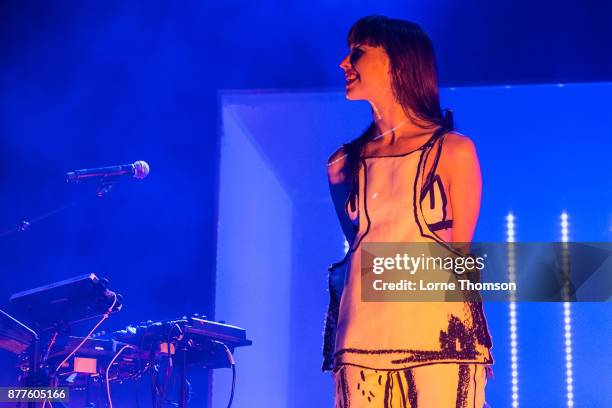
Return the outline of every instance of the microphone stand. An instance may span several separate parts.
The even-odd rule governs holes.
[[[26,232],[30,229],[32,225],[44,220],[67,209],[75,206],[87,200],[92,198],[89,194],[72,202],[42,214],[29,220],[23,220],[13,227],[0,232],[0,239],[14,234],[18,232]],[[114,184],[118,179],[115,177],[105,177],[101,178],[96,190],[96,196],[93,197],[103,198],[108,195],[111,191]]]
[[[102,198],[110,193],[114,184],[118,179],[118,177],[105,177],[101,178],[97,188],[96,193],[97,197]]]

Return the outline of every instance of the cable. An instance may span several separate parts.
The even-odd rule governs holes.
[[[167,360],[165,372],[166,376],[163,387],[161,393],[162,404],[166,400],[167,396],[167,389],[170,377],[172,372],[173,366],[173,362],[171,350],[171,343],[170,343],[172,332],[176,327],[179,332],[179,337],[181,337],[183,333],[181,328],[178,323],[174,323],[169,330],[167,337],[167,343],[166,341],[167,349]]]
[[[212,340],[213,343],[219,344],[223,347],[225,351],[232,369],[232,382],[230,396],[228,403],[227,408],[230,408],[232,404],[235,391],[236,379],[236,366],[235,361],[232,354],[230,350],[226,344],[220,341]]]
[[[134,348],[134,347],[128,344],[129,345],[124,345],[114,356],[111,360],[109,364],[106,369],[105,374],[106,385],[108,401],[109,401],[109,408],[113,407],[110,390],[110,387],[109,372],[112,365],[123,351],[128,348]]]
[[[58,337],[59,333],[58,331],[55,331],[50,341],[42,362],[45,363],[48,359],[51,350],[56,341],[57,337]],[[42,408],[45,408],[48,401],[46,398],[43,402]],[[50,401],[49,404],[51,408],[52,408],[52,405]]]
[[[54,372],[52,376],[52,383],[56,382],[57,378],[57,374],[59,370],[63,365],[66,362],[78,351],[91,336],[95,331],[110,315],[117,301],[117,295],[113,292],[114,299],[111,305],[108,310],[104,313],[102,317],[98,322],[90,331],[78,345],[74,348],[72,352],[68,354],[66,358],[58,365]],[[46,399],[43,403],[42,408],[46,408]],[[51,403],[49,402],[50,406],[52,407]]]
[[[55,378],[59,370],[65,362],[66,362],[83,346],[86,341],[90,339],[91,336],[95,331],[110,315],[117,301],[117,295],[113,292],[114,299],[111,305],[108,310],[104,313],[102,317],[98,322],[83,339],[72,352],[68,354],[66,358],[58,365],[54,372],[53,377]]]
[[[52,384],[56,382],[57,373],[64,363],[68,361],[84,344],[91,336],[95,331],[110,315],[117,301],[117,295],[113,292],[114,299],[111,305],[108,310],[104,313],[102,317],[78,345],[74,348],[72,352],[67,355],[56,368],[53,373],[52,378]],[[46,407],[47,399],[43,403],[42,408]],[[48,354],[53,344],[51,344],[48,349],[47,354]],[[49,403],[50,407],[52,407],[51,401]]]
[[[59,331],[55,331],[50,341],[46,352],[43,358],[43,363],[45,363],[48,359],[50,353],[56,341],[59,334]]]
[[[157,377],[158,369],[154,362],[153,361],[153,359],[151,365],[152,364],[150,372],[151,380],[151,388],[152,394],[153,408],[158,408],[159,394],[160,394],[157,385]],[[154,358],[153,351],[151,351],[151,359],[152,359]]]
[[[235,364],[231,364],[232,370],[232,382],[230,398],[228,404],[228,408],[230,408],[232,404],[234,395],[236,379],[236,368]]]

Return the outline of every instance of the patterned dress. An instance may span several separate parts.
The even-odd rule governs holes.
[[[325,325],[323,370],[336,370],[345,365],[377,370],[404,370],[435,363],[477,364],[488,365],[493,363],[490,351],[492,345],[481,302],[361,302],[361,247],[364,242],[437,242],[443,245],[451,240],[452,210],[442,180],[436,172],[446,132],[440,127],[426,144],[415,150],[403,154],[363,157],[359,158],[358,193],[345,203],[345,211],[355,226],[357,233],[344,259],[329,268],[329,282],[330,302]]]

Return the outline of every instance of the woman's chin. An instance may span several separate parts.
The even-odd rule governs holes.
[[[364,99],[363,97],[359,96],[359,94],[349,87],[345,89],[345,96],[347,100],[360,100]]]

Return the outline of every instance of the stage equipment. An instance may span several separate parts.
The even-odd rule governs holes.
[[[151,377],[153,407],[162,407],[167,401],[169,382],[175,368],[180,385],[177,405],[183,408],[187,406],[190,386],[187,377],[187,367],[198,367],[206,369],[231,368],[233,381],[229,401],[229,407],[233,399],[236,373],[233,352],[235,348],[252,345],[244,329],[220,322],[211,321],[197,314],[176,319],[141,322],[109,334],[93,334],[103,321],[122,308],[122,296],[108,289],[108,281],[88,274],[11,295],[10,301],[27,316],[38,333],[0,310],[0,347],[19,355],[20,381],[23,386],[50,386],[69,387],[74,390],[87,390],[87,404],[91,404],[91,395],[105,386],[108,405],[112,407],[111,388],[109,384],[141,379],[147,372]],[[101,317],[87,335],[82,337],[68,335],[72,324],[97,317]],[[30,402],[29,407],[37,406]]]
[[[121,295],[109,290],[107,280],[97,278],[95,274],[88,274],[11,295],[10,301],[27,317],[35,331],[6,313],[0,313],[0,346],[19,355],[20,367],[19,383],[24,387],[57,386],[57,374],[65,362],[79,350],[99,325],[113,313],[121,309]],[[49,355],[57,340],[66,335],[74,323],[101,316],[101,317],[84,339],[70,350],[62,361],[54,367],[50,364]],[[29,402],[28,407],[35,407],[37,403]],[[45,348],[41,350],[41,344],[48,344]],[[43,337],[47,343],[42,342]]]
[[[67,337],[57,341],[48,358],[48,363],[52,366],[62,359],[79,344],[84,343],[58,372],[59,386],[86,388],[105,382],[110,405],[111,400],[110,383],[120,383],[130,380],[140,380],[146,373],[150,374],[152,381],[152,396],[154,407],[161,407],[167,399],[169,380],[175,367],[178,371],[180,385],[178,407],[187,407],[189,384],[187,378],[187,368],[191,366],[209,369],[222,368],[233,368],[233,381],[230,399],[232,399],[235,380],[235,363],[232,354],[235,348],[253,344],[247,338],[245,329],[223,323],[207,320],[202,316],[195,314],[189,317],[167,320],[142,322],[99,338]]]
[[[13,317],[1,310],[0,311],[0,348],[15,354],[20,354],[28,350],[34,342],[38,341],[38,335],[31,329]]]
[[[10,302],[22,311],[29,319],[36,331],[52,330],[61,331],[66,327],[77,322],[103,315],[114,302],[111,313],[121,310],[122,306],[122,296],[108,289],[108,280],[100,279],[94,274],[87,274],[14,294],[10,298]]]

